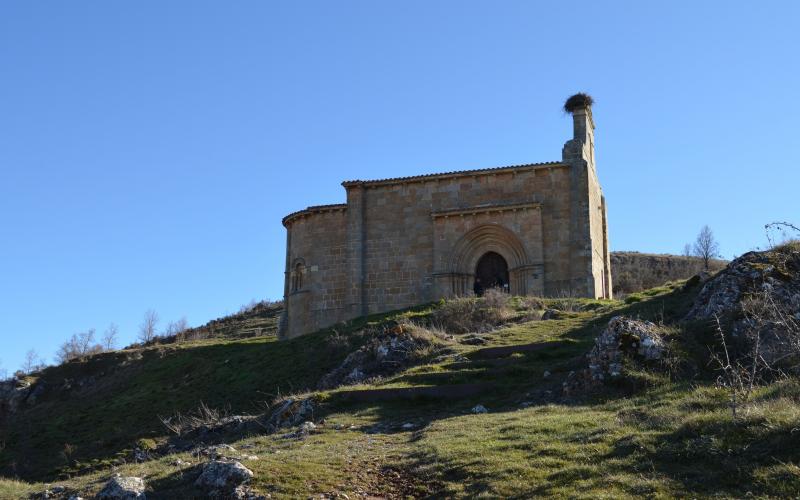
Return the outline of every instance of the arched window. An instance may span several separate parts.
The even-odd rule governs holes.
[[[305,278],[305,265],[303,261],[298,261],[294,266],[291,277],[292,281],[292,293],[303,289]]]

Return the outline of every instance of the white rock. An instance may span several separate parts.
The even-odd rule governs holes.
[[[475,414],[481,414],[488,413],[488,410],[482,405],[479,404],[477,405],[471,409],[471,412]]]
[[[195,486],[209,492],[225,493],[234,491],[239,486],[250,481],[254,475],[252,471],[237,461],[220,461],[214,460],[204,465],[202,473],[195,482]]]
[[[146,500],[145,489],[145,484],[142,478],[136,477],[126,477],[118,476],[113,478],[108,482],[100,493],[95,497],[99,500]]]

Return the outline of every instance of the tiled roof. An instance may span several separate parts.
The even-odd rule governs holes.
[[[343,210],[347,208],[347,204],[331,204],[327,205],[323,205],[311,206],[305,209],[291,213],[282,219],[282,224],[286,227],[287,222],[294,218],[302,215],[306,215],[314,213],[318,213],[334,211]]]
[[[362,184],[365,185],[390,184],[413,182],[432,179],[454,177],[487,173],[498,173],[503,171],[562,165],[562,162],[556,161],[551,162],[547,162],[507,166],[479,169],[455,171],[440,173],[426,174],[414,176],[381,179],[375,180],[355,180],[345,181],[341,184],[346,187]]]

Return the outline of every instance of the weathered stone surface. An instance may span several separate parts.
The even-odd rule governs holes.
[[[324,376],[317,385],[321,389],[327,389],[345,385],[360,383],[372,377],[389,375],[397,372],[413,364],[418,357],[420,351],[429,349],[434,344],[427,338],[413,334],[413,326],[401,324],[396,324],[377,331],[366,330],[365,334],[372,336],[368,342],[357,350],[349,354],[339,366]]]
[[[288,398],[282,402],[278,406],[271,414],[266,423],[268,430],[274,431],[278,429],[296,426],[306,421],[313,421],[314,412],[316,407],[315,401],[311,398]]]
[[[146,489],[145,482],[140,477],[130,477],[116,476],[110,480],[96,497],[99,500],[146,500],[145,489]]]
[[[251,480],[254,475],[252,471],[237,461],[221,461],[215,460],[205,464],[201,474],[195,482],[195,486],[205,491],[211,496],[233,496],[236,498],[245,498],[241,495],[245,493],[240,487]]]
[[[362,315],[403,308],[444,298],[471,294],[478,261],[489,252],[497,253],[507,262],[509,292],[516,295],[557,295],[566,290],[587,297],[611,297],[611,280],[605,203],[597,176],[594,153],[594,124],[590,108],[573,113],[573,137],[564,145],[561,161],[481,170],[445,173],[407,178],[344,182],[347,196],[346,204],[309,207],[283,219],[287,234],[285,293],[286,315],[281,322],[281,338],[289,338]]]
[[[748,294],[767,291],[775,302],[793,313],[800,312],[800,252],[787,250],[785,254],[778,252],[749,252],[731,262],[726,268],[704,284],[702,289],[696,298],[691,309],[687,315],[687,319],[694,320],[712,319],[716,316],[730,316],[741,312],[742,298]]]
[[[713,321],[717,318],[723,323],[726,336],[730,335],[734,347],[744,347],[745,351],[758,342],[760,358],[770,365],[776,362],[787,361],[796,356],[800,342],[800,251],[796,245],[788,245],[774,250],[761,252],[749,252],[731,262],[726,268],[704,284],[685,319]],[[790,363],[785,368],[796,371],[796,363]]]
[[[638,320],[622,316],[618,316],[611,319],[605,329],[595,340],[595,347],[587,354],[588,368],[579,372],[571,372],[564,383],[564,392],[568,393],[602,384],[604,381],[620,377],[623,373],[623,363],[625,358],[643,362],[651,362],[659,360],[665,355],[666,346],[657,326],[651,322]]]

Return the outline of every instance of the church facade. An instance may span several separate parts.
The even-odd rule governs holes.
[[[558,296],[565,295],[611,299],[612,293],[605,200],[598,179],[594,155],[594,124],[590,97],[578,93],[564,105],[573,118],[573,138],[565,143],[560,161],[366,181],[358,180],[342,182],[346,192],[346,204],[315,206],[290,214],[282,220],[287,232],[285,284],[285,311],[278,335],[289,339],[355,317],[398,309],[445,298],[471,295],[477,281],[481,288],[497,286],[514,295]]]

